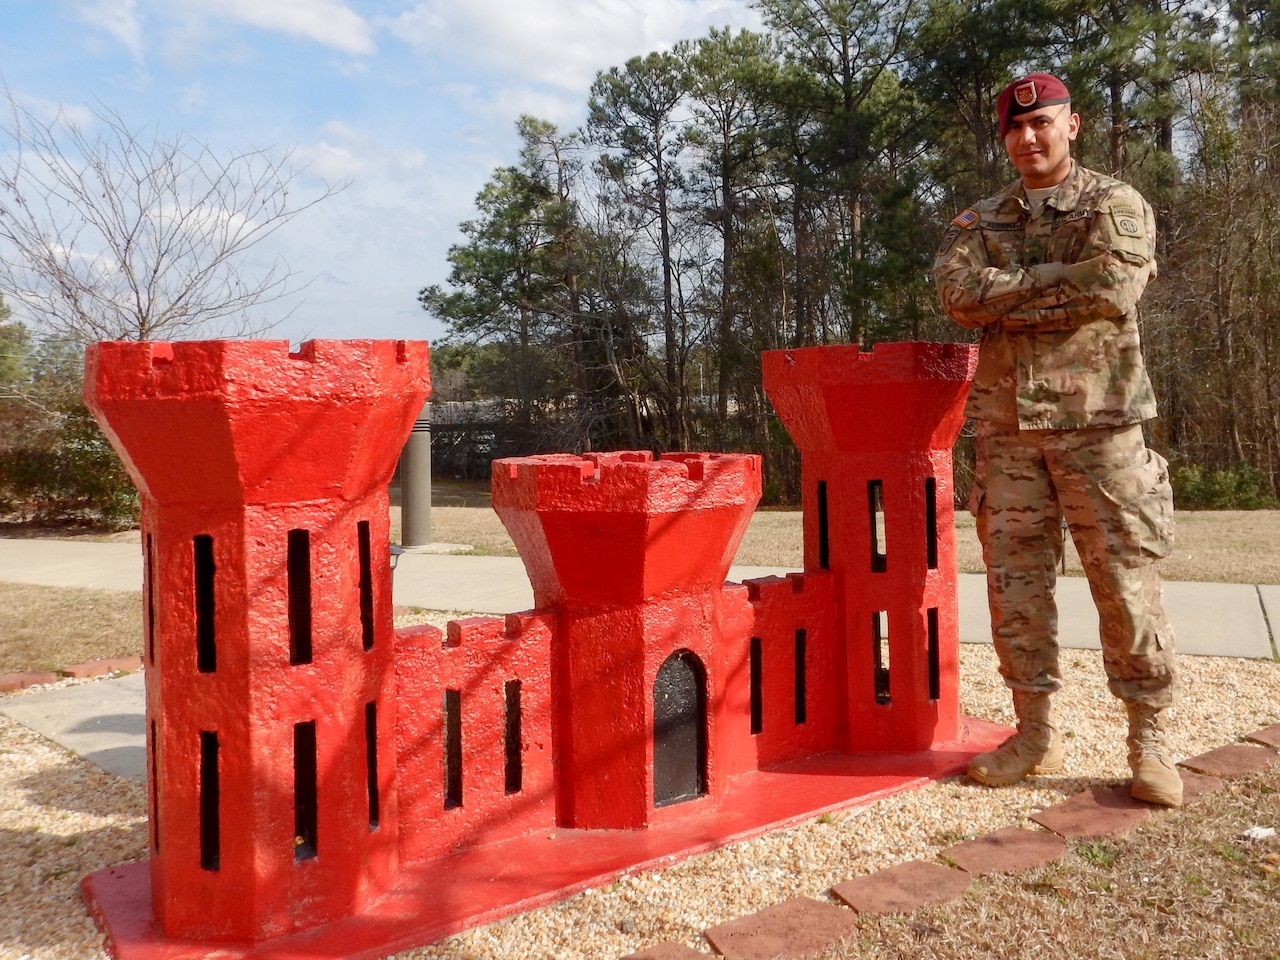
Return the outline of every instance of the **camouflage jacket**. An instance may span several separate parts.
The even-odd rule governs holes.
[[[1064,429],[1124,425],[1156,416],[1155,397],[1143,363],[1137,319],[1139,298],[1156,271],[1154,256],[1155,225],[1153,211],[1139,193],[1125,183],[1073,164],[1072,170],[1039,217],[1031,221],[1024,189],[1019,181],[956,217],[945,237],[932,270],[943,307],[959,325],[982,331],[978,365],[965,413],[981,420],[1018,424],[1024,429]]]

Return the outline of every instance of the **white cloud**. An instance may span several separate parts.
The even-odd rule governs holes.
[[[373,29],[370,23],[343,0],[145,0],[149,12],[156,20],[178,25],[179,41],[188,45],[206,32],[203,26],[216,20],[245,25],[306,39],[359,57],[376,53]],[[72,8],[79,19],[111,36],[127,48],[135,61],[142,62],[145,51],[143,16],[139,9],[139,0],[71,0]],[[169,45],[175,44],[175,37],[169,36]]]
[[[94,112],[85,105],[60,102],[24,94],[14,94],[20,107],[42,122],[58,127],[64,124],[82,130],[87,130],[97,121]]]
[[[144,51],[141,20],[137,8],[137,0],[90,0],[75,4],[76,15],[87,24],[102,30],[117,40],[127,48],[135,61],[142,62]]]
[[[430,319],[415,300],[418,289],[439,279],[439,267],[478,186],[466,175],[443,171],[426,152],[362,126],[348,117],[326,122],[313,140],[296,148],[294,158],[297,167],[307,167],[298,189],[313,189],[312,177],[349,183],[346,189],[303,214],[299,220],[267,241],[262,252],[277,255],[299,270],[297,280],[310,283],[298,296],[297,311],[278,332],[293,340],[326,336],[433,336]]]
[[[277,31],[311,40],[351,54],[362,55],[372,54],[376,50],[371,25],[341,0],[200,0],[198,7],[206,16],[223,18],[241,22],[266,30]]]
[[[474,83],[450,83],[440,89],[465,121],[458,129],[464,135],[475,130],[478,141],[489,142],[496,138],[505,142],[514,129],[516,120],[523,113],[562,125],[571,126],[581,121],[585,102],[585,88],[572,94],[529,85],[482,86]]]
[[[712,26],[757,26],[760,20],[741,0],[526,0],[516,5],[507,0],[424,0],[398,17],[385,22],[389,31],[422,52],[447,56],[494,70],[507,79],[521,79],[581,93],[599,70],[625,62],[629,57],[668,47],[680,39],[701,37]]]

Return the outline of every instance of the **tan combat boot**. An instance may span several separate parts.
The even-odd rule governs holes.
[[[1005,786],[1016,782],[1031,774],[1039,775],[1060,773],[1064,768],[1064,751],[1062,741],[1050,720],[1050,693],[1013,690],[1015,712],[1018,719],[1017,732],[994,750],[975,756],[968,766],[967,771],[969,777],[988,786]]]
[[[1169,754],[1165,740],[1165,710],[1139,703],[1126,703],[1129,724],[1128,741],[1128,757],[1133,776],[1130,792],[1135,799],[1167,806],[1181,806],[1183,797],[1183,782]]]

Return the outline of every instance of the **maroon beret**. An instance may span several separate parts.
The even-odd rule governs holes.
[[[1010,83],[999,95],[997,101],[997,111],[1001,138],[1006,134],[1013,116],[1051,105],[1069,103],[1071,98],[1067,88],[1058,78],[1046,73],[1032,73]]]

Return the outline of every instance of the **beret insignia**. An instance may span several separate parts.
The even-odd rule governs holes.
[[[1035,81],[1028,81],[1014,88],[1014,99],[1018,106],[1023,108],[1027,108],[1035,104],[1038,98],[1038,94]]]

